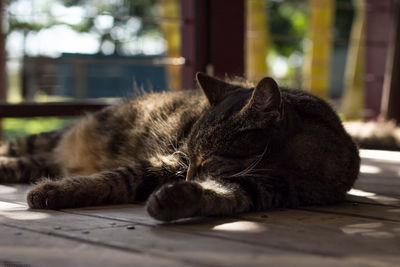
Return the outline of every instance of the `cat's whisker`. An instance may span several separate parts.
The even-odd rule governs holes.
[[[228,176],[233,178],[236,177],[241,177],[246,175],[250,173],[260,162],[263,158],[267,151],[269,143],[265,146],[265,147],[263,152],[259,155],[257,156],[257,160],[250,164],[248,167],[241,171],[237,173],[230,176]]]

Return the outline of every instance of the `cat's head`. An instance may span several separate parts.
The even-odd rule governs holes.
[[[201,73],[197,73],[196,77],[199,86],[203,91],[210,105],[195,124],[189,136],[189,145],[190,166],[187,177],[188,180],[198,175],[207,175],[218,176],[231,175],[245,168],[263,154],[275,130],[278,126],[282,118],[282,97],[278,86],[272,78],[264,78],[253,88],[246,88],[219,80]]]

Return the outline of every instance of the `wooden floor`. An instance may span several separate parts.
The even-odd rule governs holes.
[[[29,210],[25,200],[25,195],[30,186],[12,185],[0,185],[0,266],[400,266],[400,153],[363,150],[362,157],[361,176],[345,203],[333,206],[321,207],[310,207],[294,210],[278,210],[246,214],[233,218],[201,218],[168,224],[162,224],[150,218],[146,213],[142,205],[113,206],[55,211]]]

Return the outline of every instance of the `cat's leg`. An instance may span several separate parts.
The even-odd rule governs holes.
[[[13,157],[26,156],[43,153],[47,153],[54,149],[61,137],[63,133],[67,128],[63,128],[58,130],[31,135],[23,138],[17,139],[7,142],[0,144],[0,156]]]
[[[0,156],[0,183],[30,183],[35,182],[42,177],[46,177],[53,178],[57,177],[59,173],[59,167],[55,164],[51,163],[51,154],[42,154],[44,155],[39,155],[16,157],[8,157]]]
[[[237,183],[224,182],[211,180],[207,180],[202,182],[179,182],[163,186],[157,191],[151,195],[147,203],[147,210],[150,215],[155,218],[162,221],[169,221],[177,219],[197,216],[220,215],[231,215],[250,210],[253,206],[253,201],[250,195]]]
[[[28,194],[27,199],[28,203],[31,208],[46,209],[52,209],[71,208],[96,205],[113,204],[122,204],[145,200],[156,189],[168,182],[176,181],[184,178],[178,178],[171,173],[166,172],[162,169],[147,169],[136,166],[124,166],[108,171],[102,172],[88,176],[72,177],[65,178],[55,181],[44,181],[35,186]]]

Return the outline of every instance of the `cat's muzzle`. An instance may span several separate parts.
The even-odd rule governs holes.
[[[191,181],[196,175],[200,166],[201,166],[203,161],[201,157],[199,156],[198,156],[195,161],[190,163],[188,169],[185,180],[187,181]]]

